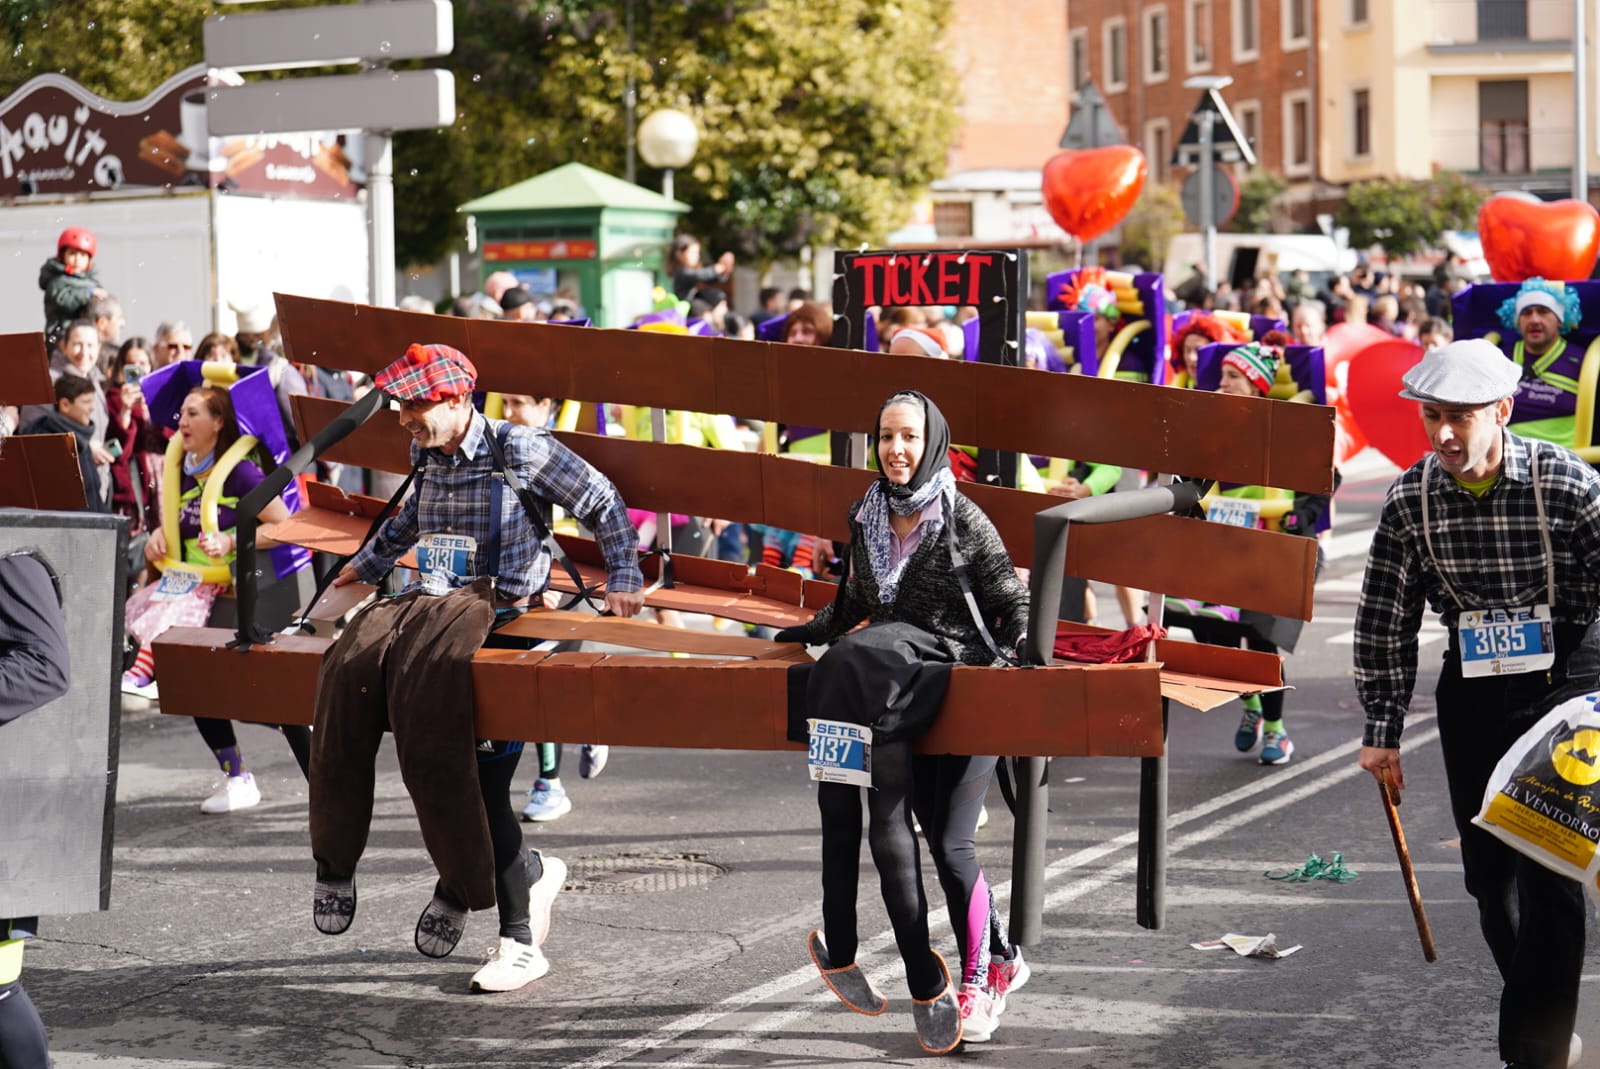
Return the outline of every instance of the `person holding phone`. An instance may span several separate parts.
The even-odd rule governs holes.
[[[162,460],[167,440],[161,430],[153,426],[142,388],[143,379],[153,368],[152,348],[143,337],[135,336],[122,343],[113,362],[106,399],[109,422],[106,445],[113,458],[110,468],[112,510],[129,518],[131,537],[160,526],[159,493]]]

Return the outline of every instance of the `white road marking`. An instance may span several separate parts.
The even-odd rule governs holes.
[[[1168,841],[1168,853],[1172,856],[1215,839],[1254,820],[1282,812],[1284,807],[1363,773],[1353,760],[1361,745],[1354,740],[1285,769],[1270,778],[1260,779],[1169,816],[1169,830],[1189,824],[1260,794],[1271,792],[1271,798],[1207,824],[1195,831]],[[574,1064],[573,1069],[603,1069],[666,1046],[721,1019],[800,986],[817,984],[815,967],[807,965],[726,998],[707,1008],[672,1020],[643,1035],[617,1043],[604,1052]],[[695,1050],[679,1058],[650,1063],[662,1067],[695,1067],[718,1053],[745,1048],[812,1015],[818,1006],[834,1001],[834,996],[825,989],[802,997],[802,1006],[769,1015],[763,1015],[746,1025],[728,1026],[728,1035],[697,1042]],[[1047,893],[1043,906],[1047,913],[1136,872],[1137,857],[1128,857],[1100,871]],[[1130,831],[1096,846],[1084,848],[1045,867],[1045,885],[1138,843],[1138,831]],[[898,981],[905,969],[894,949],[892,930],[861,941],[856,959],[884,982]],[[1406,735],[1409,752],[1438,740],[1437,728],[1414,729]],[[930,910],[930,936],[941,937],[950,930],[943,911]],[[1289,781],[1315,773],[1336,762],[1338,767],[1289,791],[1284,789]],[[1009,881],[991,886],[996,904],[1008,901],[1011,885]],[[1413,713],[1409,725],[1419,725],[1433,719],[1433,713]],[[871,961],[888,950],[888,961]]]

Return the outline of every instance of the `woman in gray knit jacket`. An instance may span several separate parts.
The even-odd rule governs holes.
[[[832,645],[806,676],[806,717],[868,725],[872,730],[869,842],[907,976],[920,1042],[934,1054],[991,1037],[1007,991],[1026,979],[1026,965],[1006,943],[974,848],[976,823],[996,758],[913,754],[913,740],[936,716],[954,664],[1010,664],[1025,630],[1029,597],[991,520],[957,489],[948,464],[949,429],[935,403],[917,392],[893,394],[879,410],[875,438],[880,477],[848,512],[851,537],[847,573],[837,597],[807,624],[778,633],[778,640]],[[888,1003],[856,967],[856,906],[861,813],[860,788],[839,783],[817,783],[823,830],[823,933],[812,933],[809,949],[833,992],[859,1013],[880,1014]],[[924,827],[948,903],[962,961],[958,995],[941,957],[931,950],[912,811]],[[969,609],[956,568],[963,561],[978,612]]]

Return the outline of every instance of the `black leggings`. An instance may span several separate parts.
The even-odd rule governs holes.
[[[985,983],[991,955],[1009,956],[1010,952],[988,884],[976,858],[975,837],[979,816],[997,760],[994,756],[918,755],[913,759],[915,812],[925,834],[944,894],[961,957],[960,983]]]
[[[913,753],[909,740],[875,745],[872,752],[873,789],[869,791],[869,846],[879,874],[882,896],[907,973],[907,985],[912,997],[921,1001],[937,997],[945,983],[931,951],[927,917],[927,903],[921,879],[919,848],[912,824]],[[830,960],[837,966],[855,962],[858,948],[857,897],[862,819],[861,788],[840,784],[818,783],[818,801],[822,825],[822,867],[824,931]]]
[[[42,1021],[20,980],[0,985],[0,1069],[48,1069],[50,1062],[47,1049],[47,1035]]]
[[[524,746],[521,741],[494,741],[491,750],[478,750],[477,774],[492,843],[496,876],[496,902],[500,923],[499,935],[532,944],[529,888],[542,874],[542,864],[525,849],[520,822],[510,803],[512,783]]]
[[[194,721],[205,742],[214,752],[238,745],[232,720],[196,717]],[[281,725],[276,728],[285,736],[303,774],[309,781],[310,745],[310,729],[303,725]]]
[[[1259,694],[1264,720],[1269,722],[1281,720],[1283,715],[1286,691],[1277,690]],[[1276,645],[1251,633],[1246,638],[1246,645],[1249,650],[1273,654],[1281,652]]]

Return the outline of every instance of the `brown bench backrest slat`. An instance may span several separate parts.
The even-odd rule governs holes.
[[[415,341],[443,342],[461,348],[477,364],[483,389],[717,413],[850,431],[870,431],[876,404],[896,389],[918,388],[941,404],[956,442],[1313,492],[1329,492],[1332,485],[1333,410],[1325,407],[1148,387],[1111,380],[961,362],[655,333],[439,317],[278,294],[278,308],[285,342],[293,359],[371,373],[383,368]]]
[[[10,507],[68,511],[83,510],[86,506],[87,496],[77,456],[77,444],[73,435],[21,435],[8,438],[0,455],[0,507]]]
[[[701,661],[642,656],[485,650],[475,655],[473,668],[477,734],[482,737],[566,743],[601,740],[618,745],[767,750],[803,749],[785,738],[788,664],[782,661]],[[1155,756],[1163,752],[1157,664],[1106,665],[1028,670],[956,667],[942,714],[917,744],[921,752],[1083,756]],[[177,628],[162,634],[154,648],[164,671],[162,712],[174,715],[214,714],[219,680],[227,679],[230,717],[252,723],[311,723],[319,670],[329,638],[282,636],[245,654],[225,648],[231,631]],[[1003,718],[986,710],[1004,708]]]
[[[847,538],[846,508],[867,489],[869,472],[788,458],[563,432],[558,437],[610,477],[630,507],[702,515],[799,531],[839,540]],[[1309,618],[1316,546],[1313,539],[1247,530],[1168,515],[1105,526],[1076,525],[1069,541],[1066,573],[1142,589],[1151,589],[1303,619]],[[976,484],[961,487],[991,517],[1015,561],[1024,567],[1031,563],[1035,512],[1058,502],[1044,495]],[[343,442],[351,448],[340,456],[387,459],[381,466],[391,471],[408,446],[391,415],[380,413]],[[295,398],[303,438],[315,433],[345,406],[322,399]]]
[[[49,374],[48,352],[43,334],[39,332],[0,334],[0,405],[51,404],[54,398],[53,382]]]

